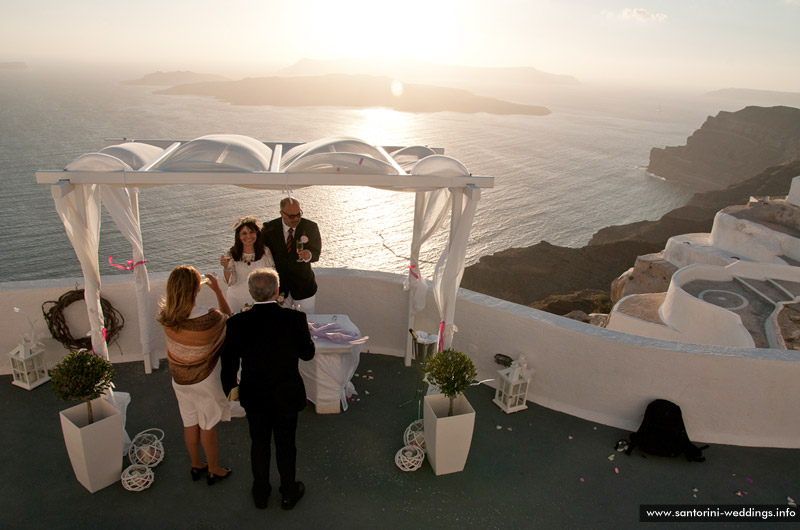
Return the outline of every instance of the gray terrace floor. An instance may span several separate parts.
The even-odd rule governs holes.
[[[394,466],[394,454],[401,448],[403,431],[418,416],[415,405],[397,406],[414,395],[416,373],[398,358],[364,353],[357,373],[374,379],[353,378],[361,399],[340,415],[317,415],[310,406],[301,414],[298,432],[298,478],[306,483],[307,494],[292,512],[281,511],[274,491],[267,511],[256,510],[250,497],[249,448],[246,419],[237,419],[219,426],[221,462],[235,470],[230,478],[209,488],[204,481],[191,482],[177,404],[166,368],[145,376],[141,362],[117,364],[116,389],[130,393],[132,400],[127,412],[127,430],[130,435],[155,426],[164,430],[165,459],[155,470],[155,483],[143,492],[128,492],[118,483],[91,494],[74,478],[60,431],[58,412],[72,404],[57,401],[47,384],[28,392],[12,385],[10,376],[0,376],[0,414],[6,459],[0,483],[0,527],[7,529],[248,529],[252,528],[305,529],[493,529],[616,529],[639,528],[639,504],[722,504],[742,507],[763,504],[787,505],[787,497],[800,498],[800,451],[715,445],[705,450],[706,462],[614,453],[613,444],[629,432],[585,421],[529,403],[529,409],[508,415],[492,403],[493,390],[485,386],[473,386],[466,394],[478,414],[469,459],[463,472],[436,477],[427,463],[418,471],[405,473]],[[644,527],[677,528],[680,523],[658,524]],[[749,527],[744,523],[726,523],[725,528]],[[775,526],[751,523],[752,528],[766,528]],[[278,482],[273,465],[273,486]]]

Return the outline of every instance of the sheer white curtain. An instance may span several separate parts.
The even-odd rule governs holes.
[[[448,190],[442,189],[426,192],[416,192],[415,209],[409,268],[406,283],[411,292],[413,314],[425,308],[425,300],[428,287],[426,281],[421,275],[419,265],[419,256],[422,246],[442,224],[445,218],[450,199]]]
[[[453,335],[456,330],[454,323],[455,304],[465,265],[464,261],[470,232],[481,191],[477,188],[458,188],[451,190],[454,196],[453,202],[455,206],[451,220],[452,226],[449,244],[438,261],[434,275],[434,295],[441,319],[439,331],[439,350],[449,348],[452,343]],[[464,197],[464,202],[456,199],[461,193]]]
[[[80,263],[84,279],[84,296],[86,303],[91,333],[92,345],[95,352],[101,354],[108,359],[108,351],[104,335],[104,319],[100,301],[100,280],[98,258],[100,223],[100,188],[95,184],[72,185],[72,190],[62,196],[55,185],[51,190],[57,211],[64,225],[66,232]]]
[[[150,373],[153,366],[157,366],[158,358],[155,349],[155,311],[150,292],[150,285],[144,256],[142,238],[139,220],[138,195],[138,188],[128,188],[109,186],[101,186],[101,194],[102,202],[114,221],[119,230],[132,246],[132,260],[135,283],[139,323],[139,332],[146,373]]]
[[[455,326],[453,322],[457,293],[463,273],[466,248],[476,208],[480,196],[478,188],[470,189],[470,193],[464,195],[464,188],[452,188],[448,191],[444,189],[426,192],[427,203],[420,204],[419,191],[415,213],[414,239],[412,239],[412,267],[417,261],[420,247],[415,248],[417,231],[417,216],[420,209],[424,211],[419,224],[420,236],[419,245],[441,225],[445,217],[448,204],[452,207],[450,238],[436,266],[433,281],[434,295],[440,317],[439,338],[439,350],[451,346]],[[435,175],[455,178],[470,176],[468,171],[458,160],[442,155],[433,155],[422,159],[412,169],[413,175]],[[424,307],[424,292],[422,292],[423,305],[418,310]]]
[[[56,207],[64,222],[67,232],[79,258],[84,274],[84,280],[89,318],[92,325],[92,338],[95,351],[102,351],[108,359],[108,352],[103,333],[103,317],[99,301],[100,282],[98,252],[100,224],[99,209],[102,201],[120,231],[131,245],[133,270],[135,281],[141,343],[146,373],[150,373],[158,361],[155,343],[154,307],[150,297],[150,284],[144,261],[143,245],[140,227],[137,188],[97,185],[92,185],[91,197],[84,195],[85,209],[92,212],[87,215],[77,215],[69,213],[81,211],[81,195],[75,196],[75,191],[87,185],[76,186],[74,191],[59,199],[54,191]],[[126,143],[105,148],[102,152],[83,155],[67,165],[66,170],[99,171],[132,171],[154,160],[162,153],[163,149],[145,144]],[[89,295],[97,297],[97,308],[89,304]],[[69,232],[85,235],[75,239]],[[97,342],[102,340],[102,348]]]

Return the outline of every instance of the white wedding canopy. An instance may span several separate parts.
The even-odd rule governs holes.
[[[80,262],[85,282],[85,294],[94,350],[108,356],[100,297],[98,250],[101,203],[132,246],[132,265],[135,276],[142,352],[147,374],[159,361],[154,347],[156,326],[141,236],[138,203],[138,187],[175,184],[202,185],[228,184],[257,189],[294,189],[314,185],[365,186],[416,193],[415,210],[407,286],[409,290],[409,321],[402,324],[412,329],[414,315],[424,307],[427,285],[419,273],[418,260],[422,245],[444,222],[449,206],[451,213],[450,237],[435,268],[433,287],[440,318],[439,348],[449,347],[456,329],[454,322],[455,301],[463,273],[466,247],[481,189],[493,187],[494,178],[472,176],[460,162],[428,147],[376,147],[356,138],[329,138],[302,144],[259,141],[247,136],[216,133],[189,141],[169,140],[115,140],[99,152],[82,155],[61,171],[43,170],[36,172],[37,183],[50,184],[56,208]],[[411,343],[409,335],[404,362],[411,364]]]

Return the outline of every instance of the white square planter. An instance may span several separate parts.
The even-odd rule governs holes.
[[[121,412],[102,397],[92,401],[94,423],[88,425],[87,405],[83,403],[60,412],[62,431],[70,460],[77,479],[86,489],[93,493],[120,480],[123,457],[123,418]]]
[[[453,417],[448,417],[449,399],[441,394],[424,396],[424,434],[427,457],[436,475],[448,474],[462,471],[465,466],[471,443],[475,419],[475,411],[462,393],[454,400],[454,413]]]

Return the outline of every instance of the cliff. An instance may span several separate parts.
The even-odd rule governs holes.
[[[687,139],[686,145],[678,147],[652,148],[650,155],[649,172],[669,180],[681,181],[701,190],[723,189],[746,179],[766,168],[790,162],[800,158],[800,109],[782,106],[770,107],[759,107],[751,106],[736,112],[721,112],[715,117],[709,117],[704,124]]]
[[[510,249],[480,258],[479,262],[466,268],[461,285],[465,288],[521,304],[534,306],[564,315],[576,308],[587,313],[587,300],[596,311],[600,305],[596,290],[608,292],[612,281],[629,268],[638,256],[661,251],[669,237],[686,233],[709,232],[716,212],[729,205],[746,203],[750,196],[782,196],[788,194],[792,178],[800,174],[800,157],[791,163],[767,169],[755,176],[729,188],[696,194],[686,206],[670,211],[657,221],[644,221],[601,229],[592,238],[587,246],[580,248],[559,247],[546,242],[522,249]],[[563,295],[549,299],[547,304],[539,302],[551,295]]]
[[[686,233],[710,232],[714,217],[719,210],[728,206],[747,203],[751,196],[784,196],[788,194],[792,178],[800,174],[800,156],[792,162],[769,168],[751,178],[722,190],[715,190],[696,194],[688,201],[687,205],[670,211],[657,221],[643,221],[626,225],[605,227],[594,234],[588,245],[604,245],[611,242],[628,241],[647,241],[663,247],[669,237]]]
[[[332,74],[323,76],[247,78],[239,81],[184,84],[155,92],[161,94],[211,96],[238,105],[309,106],[339,106],[355,108],[383,107],[408,112],[430,112],[449,111],[467,113],[484,112],[494,114],[546,115],[551,112],[545,107],[518,104],[483,96],[479,96],[465,90],[425,85],[399,83],[388,77],[357,75]]]

